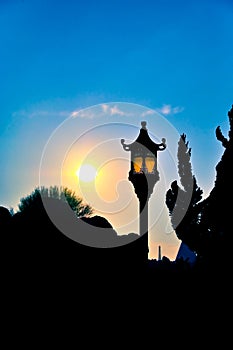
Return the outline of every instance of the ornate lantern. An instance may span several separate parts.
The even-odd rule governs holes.
[[[121,143],[124,149],[131,152],[131,165],[128,178],[132,183],[134,187],[135,191],[140,203],[140,236],[144,235],[148,235],[148,201],[153,191],[154,186],[159,180],[159,174],[157,164],[157,152],[166,149],[166,140],[163,138],[161,143],[157,144],[149,137],[148,131],[146,127],[146,122],[142,121],[139,135],[133,143],[129,144],[125,144],[125,140],[121,138]]]

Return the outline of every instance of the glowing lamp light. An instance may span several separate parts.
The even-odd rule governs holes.
[[[156,170],[156,159],[153,153],[147,152],[147,154],[135,154],[133,157],[133,169],[134,173],[141,173],[150,174],[154,174]]]
[[[150,139],[146,126],[146,122],[144,120],[141,124],[141,128],[140,133],[137,139],[133,143],[126,145],[124,139],[120,140],[125,151],[131,151],[131,175],[136,174],[149,174],[158,175],[157,166],[157,152],[166,149],[166,141],[163,137],[161,144],[157,144]]]

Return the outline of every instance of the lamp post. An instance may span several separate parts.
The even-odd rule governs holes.
[[[144,236],[144,239],[147,245],[147,254],[148,252],[148,202],[151,195],[153,191],[154,186],[159,180],[159,173],[157,167],[157,152],[166,149],[166,141],[164,137],[159,145],[153,142],[149,136],[145,121],[141,121],[141,127],[140,132],[137,138],[133,143],[129,144],[125,144],[125,140],[121,138],[121,143],[124,149],[131,152],[131,165],[128,178],[131,183],[133,184],[135,192],[139,200],[140,228],[139,230],[140,236]]]

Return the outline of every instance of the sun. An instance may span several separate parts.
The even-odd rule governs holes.
[[[97,171],[95,167],[89,164],[84,164],[79,167],[79,168],[76,172],[77,177],[83,182],[89,182],[93,181],[96,177],[97,175]]]

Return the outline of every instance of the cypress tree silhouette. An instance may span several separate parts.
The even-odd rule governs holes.
[[[200,241],[198,225],[199,227],[199,215],[202,205],[201,201],[203,192],[197,184],[196,177],[192,174],[191,157],[191,149],[187,140],[186,142],[186,135],[183,133],[180,137],[178,144],[178,150],[177,154],[178,160],[178,172],[182,189],[178,184],[176,180],[172,182],[171,187],[166,194],[166,204],[168,208],[171,220],[171,223],[176,233],[177,237],[191,249],[197,253],[199,251]]]

